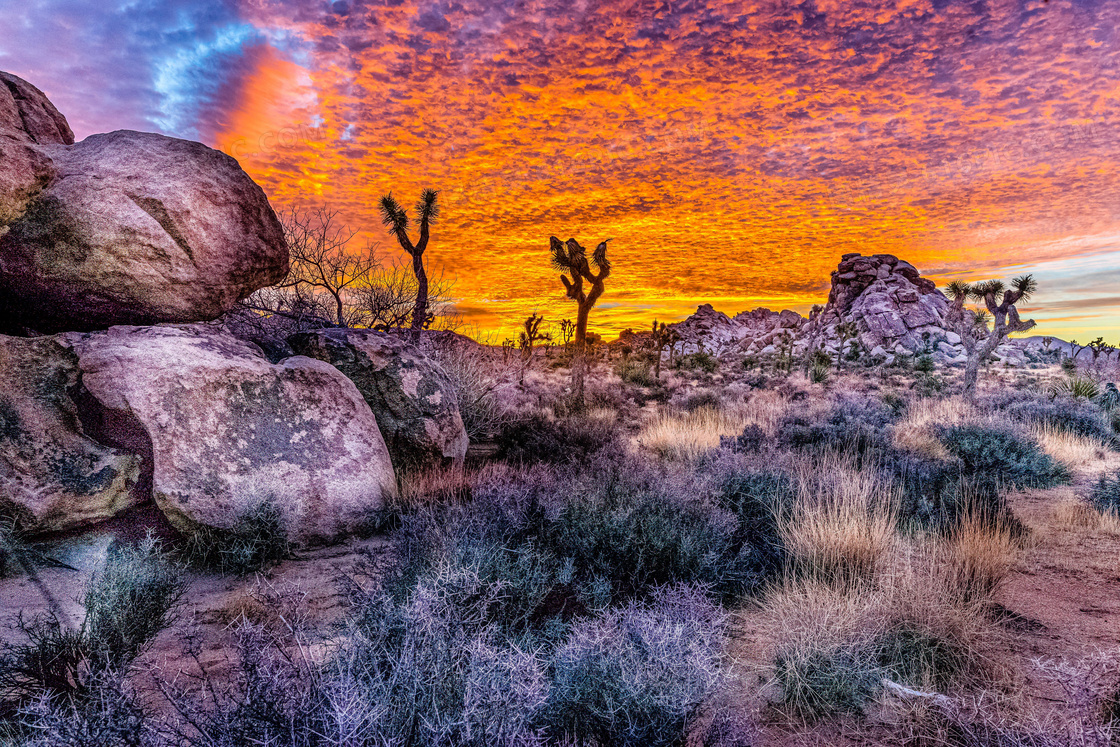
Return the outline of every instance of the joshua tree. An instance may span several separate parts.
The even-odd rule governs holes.
[[[837,355],[836,364],[837,370],[841,369],[847,343],[858,335],[858,328],[855,322],[848,322],[837,325],[836,330],[840,343]]]
[[[1087,347],[1090,349],[1092,355],[1094,368],[1098,368],[1098,359],[1101,354],[1104,353],[1107,360],[1111,347],[1103,339],[1103,337],[1098,337],[1090,342]]]
[[[535,313],[524,321],[522,330],[519,335],[519,347],[521,351],[522,363],[520,375],[520,383],[523,383],[525,373],[531,362],[534,344],[539,341],[546,341],[551,339],[550,335],[539,332],[539,328],[544,319],[543,315],[538,317]]]
[[[566,346],[570,343],[574,334],[576,327],[575,323],[568,319],[562,319],[559,323],[560,334],[562,343]]]
[[[428,312],[428,281],[423,262],[423,254],[429,244],[430,226],[439,218],[439,207],[437,201],[438,191],[425,188],[415,208],[419,225],[419,239],[414,245],[408,234],[409,218],[407,213],[390,194],[381,198],[381,210],[383,222],[405,252],[411,256],[413,269],[417,282],[416,298],[412,318],[411,329],[414,337],[418,338],[421,330],[428,326],[432,319]]]
[[[585,249],[572,237],[565,243],[553,235],[550,239],[551,260],[553,267],[560,272],[567,297],[577,302],[578,307],[575,334],[575,353],[572,363],[572,389],[573,405],[582,406],[584,399],[584,382],[587,366],[587,326],[589,313],[604,290],[604,282],[611,274],[611,264],[607,256],[607,239],[600,243],[589,260]]]
[[[670,349],[670,359],[672,356],[672,346],[679,340],[679,336],[675,329],[653,320],[651,341],[655,356],[654,362],[655,366],[655,379],[659,380],[661,363],[662,350],[668,346]]]
[[[964,393],[968,396],[974,396],[980,363],[987,360],[997,347],[1009,334],[1027,331],[1037,325],[1033,320],[1021,321],[1016,305],[1019,301],[1029,299],[1038,287],[1032,275],[1024,275],[1014,279],[1008,289],[1002,281],[994,280],[972,284],[960,280],[950,283],[947,289],[951,302],[947,320],[960,334],[967,358],[964,379]],[[965,308],[964,304],[969,298],[983,302],[987,310],[975,311]]]
[[[1071,339],[1070,342],[1071,355],[1070,357],[1072,361],[1076,364],[1077,357],[1081,351],[1085,349],[1087,346],[1080,345],[1075,339]]]

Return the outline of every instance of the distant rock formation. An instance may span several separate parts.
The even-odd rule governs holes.
[[[684,321],[671,325],[681,335],[684,353],[702,349],[714,354],[767,355],[778,353],[785,344],[795,355],[820,346],[835,356],[841,348],[840,325],[854,324],[856,336],[845,342],[845,352],[858,343],[862,355],[881,362],[891,362],[898,356],[930,355],[939,364],[964,362],[964,354],[959,333],[945,326],[949,303],[945,296],[911,264],[890,254],[863,255],[846,253],[831,277],[831,288],[826,306],[816,309],[808,319],[791,310],[776,312],[762,307],[730,317],[705,304]],[[1030,355],[1037,355],[1041,345],[1010,339],[997,348],[996,359],[1021,366]]]
[[[878,254],[867,257],[855,253],[844,255],[837,269],[831,273],[832,283],[827,303],[808,331],[819,343],[834,350],[839,346],[838,325],[855,323],[859,345],[874,357],[930,354],[946,360],[961,360],[960,336],[945,327],[949,302],[930,280],[922,278],[914,266],[892,255]]]
[[[65,120],[38,89],[10,74],[0,73],[5,88],[0,89],[0,325],[10,331],[27,328],[42,332],[101,329],[116,324],[205,321],[216,318],[258,288],[280,280],[288,271],[288,253],[281,226],[264,193],[231,157],[200,144],[149,133],[121,131],[91,136],[76,144]]]

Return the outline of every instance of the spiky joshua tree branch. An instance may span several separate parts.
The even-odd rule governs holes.
[[[961,336],[967,359],[964,380],[964,392],[968,397],[975,394],[980,363],[986,360],[1009,334],[1028,331],[1037,325],[1033,320],[1021,320],[1016,304],[1020,301],[1029,299],[1037,290],[1037,284],[1032,275],[1023,275],[1012,280],[1010,288],[998,279],[972,284],[959,280],[951,282],[945,290],[951,301],[947,321]],[[984,303],[985,308],[977,311],[964,307],[969,299]]]
[[[577,316],[574,340],[576,347],[572,365],[572,390],[573,404],[582,405],[584,400],[584,381],[587,365],[587,326],[589,313],[604,291],[604,282],[610,275],[612,266],[607,256],[607,244],[610,239],[602,241],[589,258],[585,249],[573,237],[563,242],[553,235],[550,239],[551,261],[553,268],[560,272],[567,298],[577,302]]]

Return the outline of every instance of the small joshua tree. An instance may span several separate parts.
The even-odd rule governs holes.
[[[1111,347],[1103,339],[1103,337],[1098,337],[1090,342],[1087,347],[1090,349],[1092,355],[1094,368],[1098,368],[1098,359],[1103,352],[1107,360]]]
[[[966,354],[964,382],[964,392],[966,396],[974,396],[976,387],[980,363],[986,361],[999,345],[1009,334],[1028,331],[1037,325],[1033,320],[1021,321],[1016,305],[1019,301],[1028,299],[1037,289],[1036,282],[1031,274],[1014,278],[1009,289],[1002,281],[994,280],[973,284],[958,280],[950,283],[947,289],[951,302],[947,320],[960,334]],[[984,302],[986,310],[974,311],[963,306],[969,298]]]
[[[670,359],[672,356],[672,346],[679,340],[679,336],[676,330],[654,320],[653,323],[651,341],[655,356],[654,362],[655,368],[655,377],[659,382],[662,351],[668,346],[670,349]]]
[[[544,319],[543,315],[538,317],[535,313],[524,321],[522,330],[519,335],[519,346],[521,353],[522,364],[520,375],[520,383],[523,383],[525,373],[531,363],[535,343],[550,340],[551,336],[539,331],[540,326]]]
[[[423,254],[428,245],[430,236],[430,224],[435,223],[439,216],[439,207],[437,201],[438,191],[425,188],[415,208],[419,225],[419,239],[414,245],[408,234],[410,220],[407,213],[390,194],[381,198],[382,220],[401,247],[412,259],[413,269],[417,282],[416,298],[412,318],[411,329],[413,337],[418,339],[421,331],[431,323],[432,317],[428,311],[428,280],[423,261]]]
[[[560,335],[562,344],[566,346],[570,343],[574,334],[576,327],[575,323],[569,319],[562,319],[559,323]]]
[[[584,399],[584,383],[587,367],[588,350],[587,327],[589,313],[604,291],[604,282],[610,275],[612,267],[607,255],[607,243],[610,239],[602,241],[589,259],[586,251],[573,237],[563,242],[553,235],[550,239],[551,260],[554,269],[558,270],[568,298],[577,302],[577,317],[574,338],[576,348],[572,363],[572,397],[574,406],[582,406]]]

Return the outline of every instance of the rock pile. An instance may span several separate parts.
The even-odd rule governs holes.
[[[691,317],[674,325],[685,342],[685,353],[701,348],[716,354],[771,355],[788,346],[794,354],[802,354],[811,347],[822,347],[835,356],[840,349],[842,325],[854,325],[855,337],[844,341],[846,353],[858,345],[859,354],[887,364],[899,356],[930,355],[938,364],[962,363],[965,358],[959,334],[945,325],[950,301],[910,263],[888,254],[865,255],[845,254],[832,276],[827,305],[814,311],[808,319],[790,310],[778,312],[763,308],[742,312],[731,318],[705,304]],[[1008,340],[995,351],[997,359],[1013,365],[1023,365],[1032,353],[1033,347],[1021,340]]]
[[[326,542],[370,527],[397,486],[390,450],[398,461],[462,460],[468,444],[454,388],[443,372],[412,344],[389,336],[334,330],[292,341],[308,355],[267,358],[258,346],[238,339],[213,320],[257,289],[285,277],[289,252],[278,220],[263,192],[234,160],[201,144],[145,133],[122,131],[92,136],[76,144],[66,120],[37,88],[15,76],[0,72],[0,329],[20,336],[0,336],[0,518],[13,519],[28,532],[77,529],[152,500],[174,526],[187,534],[202,526],[228,530],[266,502],[276,510],[292,542]]]

